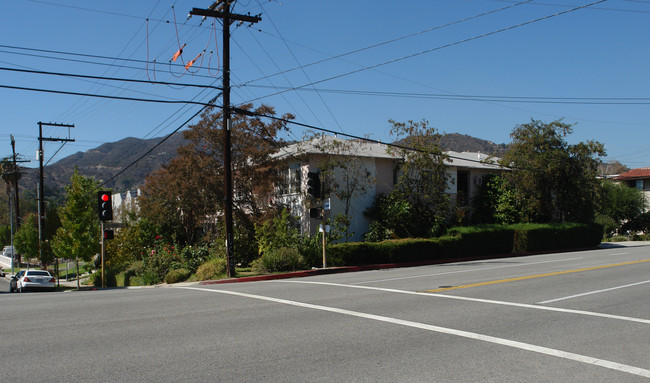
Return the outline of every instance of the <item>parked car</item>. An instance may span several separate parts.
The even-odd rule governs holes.
[[[12,293],[18,291],[17,286],[18,281],[22,276],[24,273],[24,271],[19,271],[18,273],[13,276],[10,282],[10,293]]]
[[[15,285],[14,291],[23,292],[30,290],[40,290],[55,291],[55,279],[47,270],[26,270],[21,274],[17,274],[16,287]]]

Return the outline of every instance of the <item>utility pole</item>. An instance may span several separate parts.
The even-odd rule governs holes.
[[[47,141],[74,142],[75,140],[70,138],[70,128],[74,128],[74,125],[66,124],[38,122],[39,128],[39,149],[38,153],[39,161],[39,180],[38,199],[39,203],[38,207],[39,221],[39,254],[42,260],[42,244],[45,240],[45,218],[44,187],[44,166],[43,162],[44,158],[43,141]],[[68,128],[68,138],[52,138],[43,137],[42,129],[44,126],[63,127]]]
[[[232,14],[230,10],[230,6],[231,0],[218,0],[211,5],[208,9],[203,9],[193,8],[189,15],[197,15],[206,17],[223,18],[223,105],[222,110],[224,141],[224,187],[225,191],[224,200],[224,207],[226,238],[226,248],[227,270],[228,277],[235,277],[234,255],[233,214],[233,193],[231,155],[231,127],[230,114],[231,110],[230,101],[230,26],[232,21],[249,22],[253,24],[262,20],[259,16]]]
[[[15,148],[15,140],[13,135],[10,135],[13,155],[13,182],[15,190],[14,189],[15,195],[15,200],[16,222],[16,228],[20,228],[21,220],[20,212],[19,195],[18,182],[20,175],[17,165],[16,153]]]
[[[22,160],[18,161],[15,149],[15,140],[13,135],[10,135],[10,139],[13,153],[12,157],[13,161],[12,162],[13,164],[10,175],[10,183],[14,188],[14,197],[13,199],[9,196],[11,206],[10,213],[10,219],[11,225],[10,232],[11,236],[12,262],[12,276],[14,273],[14,262],[15,254],[14,247],[14,229],[20,228],[21,222],[19,199],[19,191],[18,182],[21,176],[21,174],[17,165],[17,162],[30,162],[27,160]],[[14,207],[15,205],[16,217],[16,226],[13,225],[13,213]]]

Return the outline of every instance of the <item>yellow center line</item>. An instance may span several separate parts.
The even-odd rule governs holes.
[[[650,261],[650,259],[646,259],[644,260],[634,261],[614,264],[599,266],[578,269],[561,271],[556,272],[532,275],[512,278],[476,283],[442,288],[430,290],[425,290],[425,292],[435,293],[445,291],[465,288],[482,286],[502,283],[518,281],[536,278],[566,274],[578,272],[594,270],[607,268],[641,263]]]

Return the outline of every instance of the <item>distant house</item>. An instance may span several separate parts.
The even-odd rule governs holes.
[[[139,212],[139,207],[138,200],[142,193],[140,189],[132,190],[121,193],[116,193],[112,195],[113,213],[113,222],[126,222],[126,215],[130,212]]]
[[[621,174],[614,178],[615,181],[621,182],[627,184],[628,186],[636,188],[642,192],[644,197],[644,201],[645,211],[650,210],[650,167],[641,168],[633,169]]]
[[[354,233],[350,240],[361,240],[364,234],[368,231],[369,223],[363,214],[372,204],[376,195],[390,193],[397,181],[401,158],[389,153],[386,145],[356,140],[348,140],[327,136],[293,144],[280,149],[274,157],[286,164],[282,173],[283,182],[277,186],[273,202],[288,207],[293,215],[301,218],[301,228],[303,233],[315,234],[321,222],[320,218],[310,218],[310,200],[307,195],[308,172],[319,172],[319,167],[333,162],[337,164],[333,172],[335,180],[322,181],[329,184],[334,183],[349,190],[338,193],[349,197],[337,198],[336,193],[329,193],[331,210],[328,215],[332,217],[338,213],[347,213],[350,219],[350,232]],[[460,207],[468,206],[477,193],[486,175],[503,172],[502,167],[484,161],[490,156],[480,153],[462,153],[449,151],[447,192]]]

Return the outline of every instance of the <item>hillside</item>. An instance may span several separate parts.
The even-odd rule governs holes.
[[[450,134],[443,134],[441,141],[441,145],[444,150],[449,150],[459,152],[479,152],[497,156],[503,155],[507,149],[507,144],[496,144],[492,142],[467,135],[455,133]]]
[[[46,166],[44,170],[45,186],[53,194],[59,194],[69,182],[75,168],[79,168],[79,173],[85,176],[93,177],[100,182],[108,180],[164,139],[163,137],[148,139],[141,139],[130,137],[116,142],[106,143],[96,148],[83,152],[79,152],[64,158],[53,164]],[[109,182],[105,187],[118,191],[123,191],[135,188],[142,185],[147,175],[169,162],[176,154],[176,150],[184,141],[181,133],[177,133],[164,142],[139,162]],[[31,171],[20,180],[22,185],[36,185],[38,171]]]

